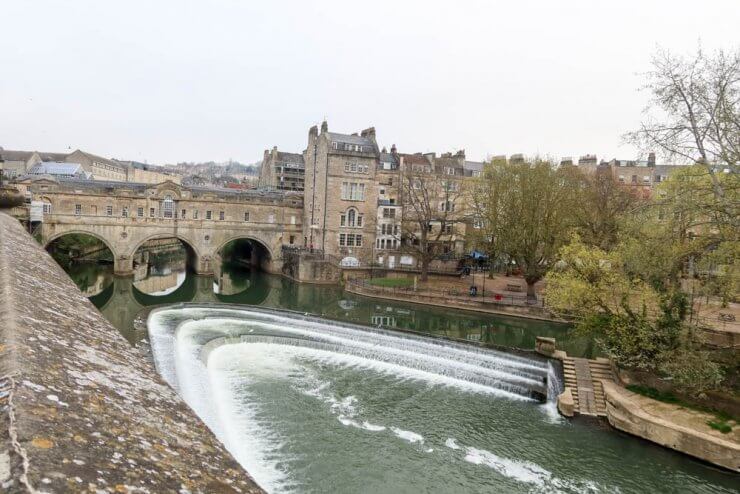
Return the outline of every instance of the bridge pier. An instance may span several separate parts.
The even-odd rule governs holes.
[[[122,276],[126,277],[134,275],[133,258],[130,256],[121,255],[121,256],[114,257],[114,276]]]
[[[201,276],[210,275],[214,275],[213,264],[213,259],[208,255],[204,255],[200,256],[195,253],[195,257],[193,261],[192,268],[196,274]]]

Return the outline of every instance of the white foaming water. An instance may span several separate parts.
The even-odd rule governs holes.
[[[366,421],[365,420],[362,424],[363,428],[370,431],[377,432],[386,430],[386,426],[372,424]]]
[[[256,407],[245,403],[245,394],[240,382],[234,379],[229,370],[214,370],[210,372],[212,397],[218,404],[218,414],[222,433],[217,436],[235,458],[266,491],[271,492],[290,491],[290,484],[287,474],[278,467],[279,459],[276,454],[284,439],[272,432],[268,424],[261,423],[257,418]],[[222,349],[228,350],[227,346]]]
[[[424,382],[432,386],[446,386],[470,393],[483,393],[516,400],[528,400],[527,387],[542,387],[549,370],[543,363],[502,353],[486,352],[460,345],[396,335],[383,331],[372,331],[250,310],[189,308],[153,311],[148,322],[151,344],[157,370],[181,395],[264,489],[274,492],[292,490],[292,481],[283,469],[286,459],[279,452],[286,439],[276,434],[260,415],[244,389],[245,380],[305,375],[298,382],[299,392],[327,403],[330,412],[343,425],[375,433],[387,430],[386,426],[358,418],[360,404],[354,395],[338,397],[330,392],[331,384],[306,374],[307,369],[297,363],[298,359],[321,363],[333,367],[370,370],[399,381],[410,380]],[[466,462],[487,465],[505,476],[545,475],[550,473],[533,464],[500,458],[485,450],[467,448]],[[413,431],[390,427],[389,431],[399,438],[412,444],[425,444],[424,436]],[[451,449],[461,449],[451,437],[444,444]]]
[[[412,431],[404,430],[398,428],[392,427],[391,430],[396,436],[402,439],[411,443],[424,443],[424,437]]]
[[[547,401],[542,407],[548,422],[552,424],[560,424],[565,422],[565,420],[558,411],[557,406],[557,401],[558,397],[563,391],[564,386],[554,366],[551,361],[548,361],[547,384]]]
[[[445,446],[451,449],[455,450],[459,450],[461,446],[459,446],[454,438],[448,438],[445,443]]]
[[[465,461],[479,465],[485,465],[493,469],[500,474],[518,481],[533,484],[539,487],[544,487],[546,483],[551,479],[552,473],[536,464],[529,462],[509,459],[500,457],[489,451],[468,447],[466,451]]]

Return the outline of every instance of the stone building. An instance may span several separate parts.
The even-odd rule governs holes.
[[[52,153],[33,151],[26,151],[6,150],[0,147],[0,167],[3,171],[3,176],[10,179],[24,175],[34,166],[44,162],[62,162],[66,161],[67,154],[63,153]]]
[[[159,167],[133,161],[122,161],[101,157],[78,149],[70,153],[53,153],[33,151],[23,151],[5,150],[0,147],[0,168],[6,178],[13,179],[28,174],[35,166],[47,163],[79,164],[90,179],[97,180],[154,184],[169,181],[180,183],[181,177]]]
[[[304,156],[302,154],[277,151],[277,145],[270,150],[265,150],[260,172],[259,183],[259,187],[281,190],[287,190],[300,191],[304,190],[305,170]]]
[[[463,150],[453,153],[401,154],[393,144],[389,152],[384,148],[380,151],[373,127],[354,134],[330,132],[325,120],[320,126],[309,129],[307,146],[302,154],[279,151],[276,146],[264,152],[260,180],[260,188],[303,191],[304,201],[302,246],[307,249],[321,252],[345,267],[378,265],[390,268],[402,267],[416,268],[418,260],[411,249],[405,248],[403,230],[405,209],[402,186],[405,170],[427,173],[441,184],[447,184],[456,192],[463,189],[463,181],[482,174],[483,162],[467,161]],[[451,207],[457,208],[456,221],[443,226],[437,222],[431,228],[442,252],[455,255],[463,255],[465,233],[472,223],[465,215],[466,205],[462,194],[454,194],[460,196]],[[441,196],[433,199],[435,208],[440,207]]]
[[[390,154],[384,148],[380,154],[377,176],[378,196],[375,239],[373,262],[377,265],[392,268],[412,264],[408,257],[403,257],[400,251],[402,211],[401,204],[401,157],[397,152],[396,146],[392,145]]]
[[[372,261],[376,224],[378,193],[376,176],[380,155],[375,136],[375,129],[371,127],[355,134],[330,133],[325,120],[320,130],[315,126],[309,130],[307,148],[304,154],[305,163],[304,214],[304,246],[322,251],[338,258],[341,265],[346,266],[366,265]]]

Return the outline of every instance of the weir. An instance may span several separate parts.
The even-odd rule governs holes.
[[[544,402],[551,394],[548,390],[548,376],[556,376],[555,371],[549,372],[546,361],[454,342],[350,324],[330,321],[294,312],[242,306],[230,308],[195,304],[180,304],[176,306],[153,310],[149,317],[148,324],[153,351],[160,372],[171,365],[166,363],[167,356],[177,353],[178,333],[184,329],[204,335],[211,334],[214,342],[208,343],[208,348],[218,345],[259,343],[308,347],[323,351],[353,355],[360,358],[384,362],[499,390]],[[173,385],[177,385],[177,378],[166,371],[162,375]],[[227,335],[217,329],[229,325]],[[172,318],[165,325],[162,320]]]

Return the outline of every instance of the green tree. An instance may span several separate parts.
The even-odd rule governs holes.
[[[483,178],[483,190],[497,190],[496,194],[490,194],[488,198],[482,201],[482,207],[478,212],[484,220],[488,220],[490,232],[486,234],[490,244],[488,251],[501,253],[514,262],[521,270],[527,285],[527,297],[535,298],[535,284],[543,278],[556,260],[559,249],[567,240],[573,221],[571,213],[576,197],[576,186],[572,175],[556,168],[551,161],[538,158],[524,163],[502,161],[489,163]]]
[[[561,267],[548,273],[546,293],[549,307],[554,311],[573,319],[579,332],[595,336],[601,348],[620,366],[653,372],[672,378],[678,387],[695,392],[716,388],[724,377],[721,367],[712,361],[702,345],[696,325],[687,320],[690,302],[686,294],[676,287],[654,286],[648,278],[652,277],[630,272],[625,257],[637,255],[635,251],[616,249],[609,252],[584,244],[577,238],[561,250]]]

